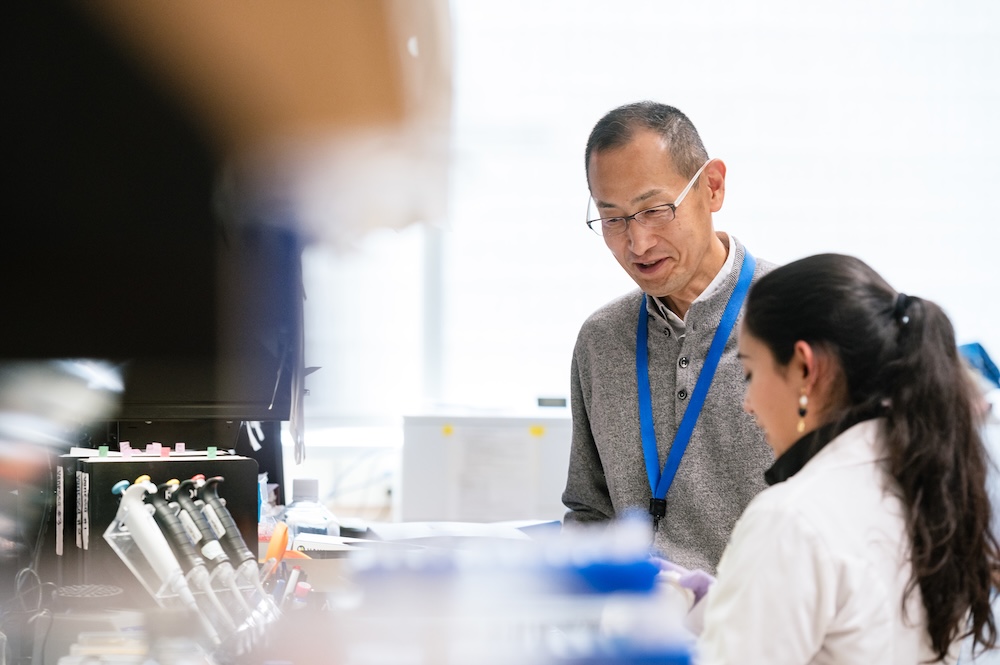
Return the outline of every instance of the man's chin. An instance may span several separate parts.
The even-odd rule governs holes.
[[[661,279],[655,279],[644,278],[638,275],[633,275],[634,280],[642,291],[648,295],[660,298],[668,298],[674,291],[671,284]]]

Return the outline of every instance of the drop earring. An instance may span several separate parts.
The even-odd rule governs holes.
[[[805,417],[807,413],[808,398],[803,389],[798,401],[798,413],[799,419],[797,425],[797,432],[801,434],[804,432],[805,426]]]

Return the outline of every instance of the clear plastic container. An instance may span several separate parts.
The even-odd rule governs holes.
[[[298,478],[293,480],[292,502],[286,506],[279,519],[288,526],[289,544],[293,543],[296,536],[302,533],[340,536],[340,525],[334,514],[324,505],[319,501],[318,490],[318,480]]]

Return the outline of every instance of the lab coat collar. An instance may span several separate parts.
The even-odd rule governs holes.
[[[866,418],[862,416],[853,419],[828,423],[798,439],[789,449],[784,452],[764,474],[765,480],[769,486],[784,481],[797,473],[824,448],[846,431],[861,423],[866,423],[876,419],[873,417]]]

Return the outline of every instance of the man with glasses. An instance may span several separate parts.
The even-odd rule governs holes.
[[[755,258],[732,236],[714,231],[712,215],[723,206],[726,168],[722,160],[710,159],[694,126],[680,110],[650,101],[615,108],[595,125],[586,146],[585,163],[591,197],[586,225],[600,237],[639,288],[609,303],[590,316],[580,330],[572,360],[572,451],[563,501],[567,508],[565,527],[616,519],[631,511],[647,512],[654,529],[653,552],[679,565],[713,573],[737,518],[755,494],[764,489],[764,473],[774,458],[752,418],[742,410],[744,379],[736,347],[737,321],[748,286],[773,266]]]

